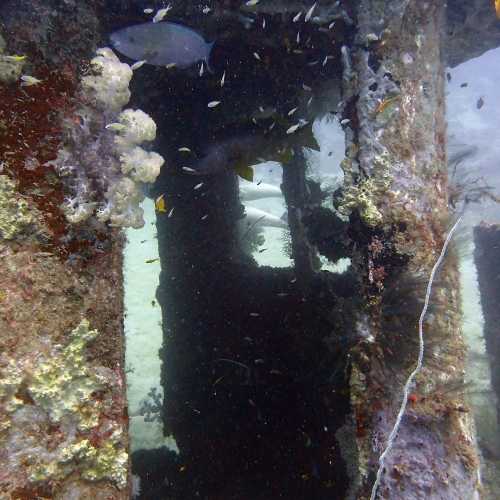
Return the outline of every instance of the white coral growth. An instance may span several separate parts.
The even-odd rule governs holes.
[[[118,123],[124,126],[117,130],[118,134],[115,138],[115,144],[118,150],[126,150],[133,146],[138,145],[147,141],[153,141],[156,136],[156,125],[150,116],[141,110],[125,109],[118,117]]]
[[[153,119],[143,111],[130,109],[120,112],[123,106],[128,103],[130,97],[129,84],[133,73],[128,65],[121,62],[109,47],[97,50],[97,56],[91,63],[93,74],[82,78],[82,101],[87,104],[78,113],[84,124],[79,126],[71,125],[66,146],[59,153],[54,163],[60,174],[68,178],[73,196],[67,199],[62,208],[71,223],[83,222],[95,213],[98,220],[114,226],[138,228],[144,226],[143,211],[140,204],[144,198],[141,183],[154,183],[165,160],[158,153],[145,151],[140,145],[147,141],[153,141],[156,136],[156,125]]]
[[[121,62],[110,48],[101,48],[97,50],[97,56],[91,62],[91,67],[93,74],[84,77],[81,82],[83,91],[90,95],[95,99],[95,103],[98,107],[115,112],[119,112],[129,101],[131,95],[129,86],[133,73],[129,65]]]
[[[148,152],[140,147],[136,147],[120,155],[121,167],[122,173],[129,175],[135,182],[151,183],[155,181],[159,174],[164,161],[161,155],[154,152]]]

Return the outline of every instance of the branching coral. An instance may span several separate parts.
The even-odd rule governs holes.
[[[119,112],[130,98],[129,84],[133,73],[128,65],[120,62],[110,48],[102,48],[97,51],[97,57],[91,61],[91,74],[82,78],[80,98],[82,106],[71,121],[67,123],[65,144],[54,163],[60,175],[66,179],[70,193],[62,207],[67,219],[72,223],[79,223],[88,219],[95,214],[100,222],[107,222],[114,226],[138,228],[144,226],[143,211],[140,204],[144,198],[141,183],[154,182],[165,160],[158,154],[144,150],[139,144],[154,140],[156,135],[156,124],[147,114],[140,110],[127,109]]]

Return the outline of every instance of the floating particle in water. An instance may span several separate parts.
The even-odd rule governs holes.
[[[142,11],[146,14],[150,14],[153,13],[154,9],[150,8],[146,8]]]

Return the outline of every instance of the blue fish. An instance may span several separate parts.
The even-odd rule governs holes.
[[[114,32],[110,36],[110,41],[114,48],[124,56],[137,61],[144,61],[148,64],[159,66],[175,65],[180,68],[186,68],[200,61],[204,61],[209,69],[209,58],[214,42],[209,43],[204,40],[202,36],[195,31],[185,26],[170,22],[150,23],[152,22],[127,27]]]

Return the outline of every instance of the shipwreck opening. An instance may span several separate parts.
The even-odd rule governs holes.
[[[335,28],[320,30],[312,23],[295,23],[291,17],[267,12],[254,17],[254,25],[241,29],[241,19],[230,19],[212,24],[199,18],[205,36],[216,40],[209,60],[186,70],[143,66],[133,75],[131,105],[151,114],[158,127],[155,149],[168,160],[150,191],[147,214],[146,236],[134,234],[134,241],[157,239],[158,254],[144,254],[136,243],[129,242],[130,264],[140,259],[148,269],[160,270],[157,294],[142,305],[153,311],[147,322],[134,327],[151,337],[151,318],[162,325],[161,378],[152,384],[144,382],[151,369],[148,358],[138,359],[129,376],[130,389],[138,378],[131,415],[132,473],[141,480],[140,498],[270,498],[331,498],[332,492],[343,497],[348,489],[347,469],[340,453],[340,440],[348,440],[341,431],[349,406],[347,351],[357,334],[355,309],[357,282],[350,270],[345,233],[346,221],[336,210],[342,176],[339,164],[345,147],[340,119],[335,116],[340,92],[340,40],[346,27],[341,18]],[[216,176],[192,174],[212,154],[221,164]],[[241,161],[252,168],[253,179],[239,168]],[[153,216],[156,220],[156,234],[151,235]],[[151,435],[140,434],[150,423]],[[160,420],[165,438],[157,435]]]

